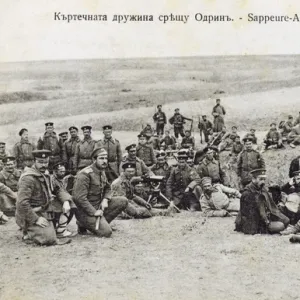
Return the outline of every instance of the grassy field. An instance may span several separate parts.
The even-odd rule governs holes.
[[[72,244],[60,248],[31,247],[20,242],[21,234],[12,218],[6,226],[0,226],[0,299],[89,299],[275,299],[299,299],[299,276],[297,266],[298,259],[296,253],[300,246],[289,244],[287,237],[271,236],[246,236],[234,232],[234,218],[204,220],[200,213],[183,212],[172,217],[122,221],[114,222],[117,230],[111,239],[98,239],[91,236],[75,238]],[[101,139],[101,125],[111,123],[116,130],[113,135],[120,140],[123,148],[130,143],[135,142],[137,133],[146,122],[152,122],[155,104],[162,103],[169,118],[178,106],[186,117],[193,117],[195,127],[199,115],[210,114],[216,98],[220,97],[227,111],[226,124],[229,129],[235,123],[242,135],[252,127],[256,128],[260,144],[272,120],[278,122],[291,113],[296,117],[300,109],[299,101],[300,87],[300,56],[272,56],[268,57],[224,57],[149,59],[65,61],[0,64],[0,139],[6,141],[9,151],[19,139],[17,132],[23,127],[27,127],[34,142],[43,133],[45,121],[54,120],[57,133],[73,125],[91,124],[94,128],[93,138]],[[299,148],[292,149],[288,147],[284,150],[270,150],[263,154],[266,161],[269,183],[284,184],[288,179],[288,169],[290,161],[299,154]],[[195,128],[196,143],[200,148],[199,135]],[[71,229],[76,230],[76,225],[72,224]],[[228,156],[224,152],[222,161]]]

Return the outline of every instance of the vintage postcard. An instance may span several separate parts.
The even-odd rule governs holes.
[[[155,0],[151,1],[139,0],[0,0],[0,300],[163,299],[293,300],[300,299],[298,256],[300,237],[300,117],[300,2],[296,0]]]

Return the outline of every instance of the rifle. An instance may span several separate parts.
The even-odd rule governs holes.
[[[214,142],[218,139],[222,132],[222,130],[213,140],[210,144],[209,142],[209,145],[214,145]]]
[[[202,131],[201,120],[201,116],[198,115],[198,119],[200,132],[200,139],[201,145],[203,142],[202,135],[203,129]]]

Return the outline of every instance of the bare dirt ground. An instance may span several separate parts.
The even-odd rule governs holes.
[[[200,213],[183,212],[172,217],[157,217],[146,220],[114,220],[115,230],[111,239],[99,239],[92,236],[77,236],[69,246],[41,247],[23,244],[21,240],[21,234],[12,218],[6,226],[0,226],[0,300],[23,299],[183,299],[300,299],[300,276],[297,268],[299,245],[289,244],[288,237],[259,235],[247,236],[234,232],[234,218],[212,218],[205,221]],[[6,141],[9,150],[19,138],[17,133],[21,127],[29,127],[31,138],[36,141],[42,133],[45,120],[53,120],[59,133],[74,124],[80,126],[91,122],[95,130],[92,135],[98,140],[101,136],[101,126],[110,121],[118,131],[113,134],[122,142],[123,149],[128,143],[136,142],[136,136],[142,125],[151,120],[154,110],[153,104],[165,103],[164,109],[170,117],[176,105],[187,116],[193,116],[196,122],[197,116],[205,113],[210,115],[216,97],[220,97],[227,110],[226,123],[229,127],[235,123],[242,134],[251,127],[256,127],[260,143],[271,121],[278,122],[290,113],[296,117],[299,111],[300,73],[298,56],[283,57],[259,57],[195,58],[139,61],[135,60],[117,61],[46,62],[22,64],[0,64],[1,115],[0,138]],[[288,145],[284,151],[271,150],[264,154],[271,183],[284,184],[288,178],[288,169],[291,159],[299,155],[299,148],[290,149]],[[200,148],[198,132],[194,131],[198,144]],[[77,230],[74,221],[70,230]],[[226,94],[213,94],[218,90]]]

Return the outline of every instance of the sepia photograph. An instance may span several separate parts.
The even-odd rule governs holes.
[[[300,73],[300,4],[295,0],[238,0],[163,0],[146,1],[98,0],[1,0],[0,9],[0,300],[91,300],[95,299],[124,300],[170,299],[289,300],[300,299],[298,256],[300,249]]]

